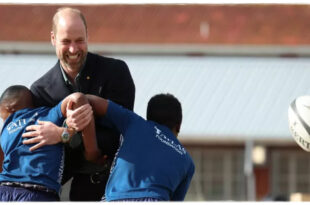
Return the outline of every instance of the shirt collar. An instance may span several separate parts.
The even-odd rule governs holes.
[[[64,80],[67,85],[72,85],[72,84],[68,78],[68,77],[61,64],[62,63],[59,63],[62,74]],[[81,76],[81,74],[83,71],[86,63],[87,57],[86,58],[79,73],[77,75],[74,80],[75,82],[76,83],[77,83],[77,79]]]

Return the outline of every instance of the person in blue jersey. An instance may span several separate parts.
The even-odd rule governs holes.
[[[195,169],[194,164],[190,156],[177,138],[180,129],[182,118],[182,110],[180,102],[171,94],[159,94],[151,98],[148,104],[147,111],[147,120],[115,103],[96,96],[87,95],[89,102],[93,109],[95,115],[103,116],[115,126],[120,132],[122,136],[121,144],[112,166],[110,176],[106,185],[105,196],[102,200],[109,201],[183,201],[191,181]],[[73,117],[80,118],[79,113],[82,109],[72,114],[72,119],[66,123],[75,129],[81,129],[78,124],[72,121]]]
[[[71,94],[62,101],[52,108],[44,107],[34,108],[31,93],[27,87],[19,85],[15,85],[7,88],[3,93],[0,99],[0,115],[4,122],[1,134],[1,147],[4,154],[4,159],[0,176],[0,201],[59,201],[60,184],[62,178],[64,162],[64,148],[62,143],[40,147],[40,144],[23,144],[22,134],[26,131],[27,126],[34,126],[42,121],[49,121],[55,125],[54,135],[57,132],[59,137],[58,142],[66,141],[77,132],[72,128],[56,127],[56,125],[61,126],[67,114],[73,111],[87,105],[88,101],[84,95],[80,93]],[[85,148],[84,155],[89,161],[100,162],[100,152],[97,146],[95,132],[94,122],[91,110],[87,110],[88,116],[82,124],[87,124],[82,131],[82,136],[85,143]]]

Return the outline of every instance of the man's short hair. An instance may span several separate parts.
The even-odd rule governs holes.
[[[68,10],[73,13],[77,14],[81,19],[85,27],[86,33],[87,35],[87,30],[88,30],[87,26],[86,19],[81,11],[78,9],[67,7],[62,7],[57,10],[57,11],[54,15],[52,21],[52,30],[55,34],[56,36],[57,31],[57,27],[59,19],[59,14],[61,11]]]
[[[171,129],[178,125],[181,125],[182,119],[182,112],[181,103],[172,95],[168,93],[166,94],[159,94],[152,97],[148,103],[147,110],[147,120],[151,120],[158,123],[166,126]]]
[[[22,94],[26,92],[30,92],[30,91],[26,86],[20,85],[14,85],[9,87],[2,93],[2,94],[0,98],[0,104],[5,100],[14,98],[18,98],[21,97]]]

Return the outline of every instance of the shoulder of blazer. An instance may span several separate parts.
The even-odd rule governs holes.
[[[37,106],[53,106],[55,105],[61,100],[65,97],[70,94],[69,90],[66,86],[59,66],[59,62],[57,62],[55,66],[52,68],[40,78],[31,85],[30,89],[33,95],[33,97],[34,101]]]
[[[103,56],[89,52],[87,58],[86,66],[88,66],[92,68],[97,70],[97,68],[104,69],[108,70],[114,68],[123,68],[124,66],[127,67],[126,63],[123,60],[117,59],[110,57]],[[115,66],[113,65],[117,64],[117,66]],[[100,66],[97,65],[99,64]]]

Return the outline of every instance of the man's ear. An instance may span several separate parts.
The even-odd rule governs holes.
[[[8,106],[1,104],[0,107],[0,116],[3,120],[4,121],[6,120],[8,116],[12,113],[12,110],[10,106]]]
[[[12,113],[16,111],[15,107],[13,106],[5,106],[5,110],[6,108],[7,112]]]
[[[56,43],[56,37],[53,30],[52,32],[51,30],[51,42],[54,47]]]

